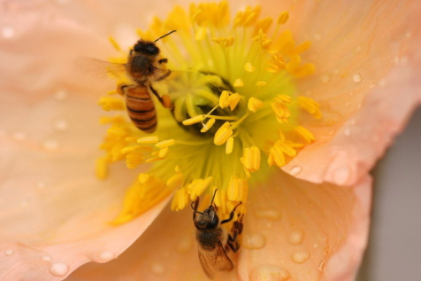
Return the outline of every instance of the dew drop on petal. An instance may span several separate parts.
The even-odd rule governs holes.
[[[12,38],[15,34],[15,29],[13,27],[9,26],[4,26],[1,30],[2,37],[6,39],[8,39]]]
[[[28,200],[23,200],[20,202],[20,206],[23,207],[24,207],[28,206],[29,202]]]
[[[344,135],[346,136],[350,136],[351,132],[351,129],[350,128],[346,128],[344,131]]]
[[[98,257],[100,261],[106,262],[111,260],[115,258],[115,256],[112,252],[106,251],[99,253]]]
[[[12,250],[7,250],[5,253],[6,256],[10,256],[14,254],[14,251]]]
[[[39,190],[44,190],[46,188],[46,184],[43,182],[39,182],[35,184],[35,187]]]
[[[284,269],[277,266],[268,264],[269,265],[260,265],[252,269],[250,275],[250,280],[253,281],[285,281],[290,279],[291,275],[288,271]]]
[[[165,271],[165,269],[163,265],[158,263],[156,263],[152,265],[151,270],[154,273],[158,275],[160,275],[164,273]]]
[[[296,251],[292,256],[293,261],[297,263],[301,264],[308,260],[310,256],[310,253],[307,251]]]
[[[290,174],[293,176],[295,176],[301,173],[302,169],[302,167],[298,166],[293,166],[290,171]]]
[[[54,151],[58,149],[59,145],[57,141],[53,140],[47,140],[43,143],[43,147],[47,150],[50,151]]]
[[[272,226],[272,223],[268,222],[267,224],[266,222],[266,226],[268,229],[272,228],[273,224]]]
[[[345,184],[348,180],[350,178],[351,172],[350,168],[346,166],[344,166],[339,168],[334,172],[333,176],[333,180],[335,184],[341,185]]]
[[[318,33],[315,33],[314,35],[314,39],[318,41],[320,41],[322,39],[322,35]]]
[[[256,216],[260,218],[264,218],[268,219],[275,220],[275,221],[280,219],[281,217],[281,213],[279,210],[273,209],[262,209],[260,210],[256,210],[255,212]]]
[[[317,249],[319,247],[318,243],[314,243],[313,246],[313,248]]]
[[[332,130],[327,134],[332,135],[335,133],[335,130]]]
[[[178,243],[177,242],[176,249],[178,252],[183,254],[189,252],[191,250],[193,246],[192,239],[191,239],[188,237],[184,237]]]
[[[243,236],[242,247],[243,247],[250,250],[261,249],[266,245],[266,239],[262,234],[258,233],[245,233]]]
[[[49,262],[53,260],[52,259],[50,256],[44,255],[42,257],[41,255],[41,260],[45,262]]]
[[[54,129],[58,132],[63,132],[67,130],[68,128],[68,123],[67,121],[62,119],[59,119],[55,121],[53,127],[54,125]]]
[[[22,141],[26,139],[26,134],[22,132],[14,132],[13,135],[14,140],[18,141]]]
[[[55,263],[50,266],[49,271],[52,275],[57,276],[63,276],[69,271],[69,267],[67,264],[63,263]]]
[[[303,240],[304,236],[304,232],[302,230],[298,229],[299,230],[295,230],[290,234],[289,239],[290,244],[295,245],[301,244]]]
[[[59,90],[54,94],[54,98],[58,101],[62,101],[66,100],[68,95],[66,91],[64,90]]]
[[[405,35],[407,38],[411,38],[412,35],[410,31],[407,31],[405,34]]]
[[[361,50],[362,48],[359,44],[355,49],[355,50],[358,54]]]
[[[358,74],[354,74],[353,77],[353,81],[357,83],[361,82],[362,79],[360,74],[356,73]]]
[[[325,74],[326,75],[322,75],[320,78],[320,79],[323,84],[327,84],[330,80],[330,76]]]

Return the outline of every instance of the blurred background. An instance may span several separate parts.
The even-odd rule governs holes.
[[[421,281],[421,275],[421,109],[418,109],[405,130],[396,140],[385,156],[378,164],[372,173],[374,177],[374,192],[371,230],[368,249],[364,257],[357,281]]]

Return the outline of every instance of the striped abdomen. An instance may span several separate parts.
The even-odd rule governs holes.
[[[151,133],[155,131],[157,126],[157,121],[155,107],[150,95],[147,90],[145,86],[140,85],[136,87],[129,87],[125,89],[126,102],[126,106],[128,111],[129,116],[137,128],[147,133]]]

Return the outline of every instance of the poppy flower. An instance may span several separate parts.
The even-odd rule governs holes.
[[[367,240],[371,199],[371,179],[368,172],[404,125],[421,98],[417,76],[420,60],[415,50],[421,44],[415,18],[421,7],[418,3],[397,1],[387,3],[355,1],[351,3],[332,2],[274,3],[263,2],[242,8],[224,3],[173,4],[158,0],[140,9],[138,4],[41,2],[6,3],[2,15],[2,87],[5,100],[2,104],[2,173],[0,269],[2,280],[124,280],[207,280],[197,256],[190,205],[200,198],[199,212],[214,202],[221,218],[226,219],[235,208],[234,228],[242,242],[239,254],[228,253],[235,265],[234,270],[216,273],[216,280],[353,280]],[[128,64],[130,48],[136,53],[142,52],[133,45],[136,26],[142,26],[136,33],[143,40],[155,42],[160,51],[154,59],[155,76],[123,92],[127,95],[145,89],[162,100],[166,95],[173,105],[155,100],[156,124],[137,120],[142,109],[129,107],[129,99],[117,96],[116,83],[130,84],[131,80],[113,67]],[[70,67],[77,56],[111,59],[107,71],[115,80],[100,80],[71,72]],[[114,34],[110,45],[106,43],[107,34]],[[96,105],[98,98],[101,108],[114,113],[106,114]],[[159,81],[171,69],[171,76]],[[120,24],[122,14],[127,25]],[[97,125],[97,119],[108,128]],[[244,222],[244,231],[237,228]],[[139,14],[151,16],[140,19]]]

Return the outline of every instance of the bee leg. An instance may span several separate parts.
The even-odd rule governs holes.
[[[129,85],[123,83],[119,83],[121,84],[118,84],[117,89],[118,94],[123,95],[125,95],[124,91]]]
[[[195,220],[198,206],[199,204],[199,196],[196,200],[191,203],[191,208],[194,210],[193,215],[193,220]]]
[[[164,108],[168,108],[172,109],[173,107],[171,100],[168,95],[164,95],[161,97],[157,91],[156,91],[150,84],[149,87],[152,92],[158,99],[163,106]]]
[[[156,80],[155,78],[154,81],[159,81],[163,80],[169,76],[170,76],[171,72],[171,70],[168,70],[165,74],[160,77],[159,76]]]
[[[159,64],[165,63],[168,63],[168,59],[167,58],[164,58],[159,60],[158,61]]]
[[[227,223],[231,221],[234,217],[235,212],[236,208],[242,204],[242,202],[238,202],[240,203],[236,205],[232,211],[231,210],[230,217],[228,219],[221,221],[221,224]]]
[[[238,231],[236,230],[232,237],[229,233],[227,243],[228,245],[232,250],[235,253],[239,250],[240,246],[237,242]]]

